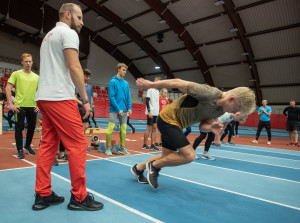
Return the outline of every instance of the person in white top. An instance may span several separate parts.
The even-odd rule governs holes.
[[[36,100],[42,114],[43,122],[42,140],[39,147],[36,171],[36,183],[35,188],[36,196],[34,205],[32,207],[33,210],[41,210],[53,205],[64,202],[64,197],[57,196],[51,189],[51,176],[50,172],[61,140],[67,150],[71,181],[71,198],[67,208],[73,210],[84,210],[93,211],[103,209],[103,204],[94,200],[93,196],[87,194],[86,185],[85,167],[86,163],[87,142],[84,134],[83,127],[77,104],[75,100],[75,86],[81,96],[82,102],[82,106],[85,111],[85,119],[90,113],[90,105],[85,88],[83,71],[78,58],[79,50],[79,39],[78,35],[83,25],[83,18],[80,6],[72,3],[67,3],[62,5],[59,11],[59,21],[53,29],[47,33],[42,42],[40,50],[40,77],[36,96]]]
[[[151,88],[147,90],[146,103],[146,109],[145,113],[147,116],[147,128],[144,135],[144,144],[142,149],[147,150],[160,150],[154,145],[158,142],[156,141],[157,131],[157,120],[159,113],[159,90],[155,88]],[[151,140],[151,144],[150,149],[147,144],[148,138],[151,130],[152,128]],[[157,76],[154,80],[155,82],[161,80],[161,78]]]

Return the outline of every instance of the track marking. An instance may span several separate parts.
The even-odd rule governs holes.
[[[235,172],[244,173],[257,176],[260,176],[273,179],[285,181],[296,183],[300,183],[299,181],[295,181],[282,178],[275,177],[259,174],[243,171],[227,168],[221,167],[210,165],[200,163],[192,162],[192,164],[201,165],[211,167],[217,168],[225,170],[227,170]]]
[[[275,204],[277,205],[286,207],[297,210],[300,210],[300,207],[297,207],[273,201],[261,198],[250,195],[237,192],[231,190],[223,189],[225,188],[216,187],[211,185],[205,184],[198,182],[193,181],[181,178],[166,174],[160,173],[160,175],[163,175],[172,178],[187,182],[203,186],[227,192],[234,194],[240,195],[241,196],[250,198],[258,200],[269,203]],[[127,166],[131,166],[131,165],[123,163],[116,161],[110,160],[106,160],[108,161],[121,164]]]

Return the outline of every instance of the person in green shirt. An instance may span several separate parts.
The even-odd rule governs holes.
[[[23,137],[22,132],[24,129],[24,121],[26,116],[28,126],[25,148],[27,150],[28,154],[35,155],[35,153],[31,147],[31,144],[34,132],[36,121],[36,117],[38,110],[35,100],[36,93],[38,85],[39,77],[38,75],[31,71],[31,68],[33,63],[32,59],[32,55],[27,53],[23,53],[21,57],[21,62],[23,66],[23,69],[13,72],[9,79],[7,83],[6,89],[6,93],[8,104],[10,108],[15,114],[15,137],[16,145],[18,152],[18,159],[24,159],[23,146]],[[14,105],[11,99],[11,90],[15,84],[16,92]]]

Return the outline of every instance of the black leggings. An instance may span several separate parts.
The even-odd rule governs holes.
[[[233,133],[233,129],[231,125],[229,124],[228,124],[224,131],[223,135],[221,137],[221,141],[225,138],[229,131],[228,139],[228,142],[231,142],[231,140]]]
[[[20,107],[18,113],[15,113],[15,136],[16,146],[18,150],[21,150],[23,147],[23,137],[22,130],[23,132],[25,126],[24,122],[25,118],[26,117],[28,125],[25,148],[30,147],[34,133],[35,126],[36,122],[36,117],[37,113],[33,110],[36,108],[32,107]]]
[[[12,128],[12,124],[15,124],[15,122],[11,120],[15,113],[11,110],[8,111],[8,116],[6,117],[3,112],[3,117],[8,121],[10,128]]]
[[[271,128],[270,121],[259,121],[259,123],[256,135],[256,139],[257,141],[263,128],[265,127],[267,132],[268,137],[268,141],[271,141]]]
[[[200,143],[201,143],[203,139],[205,139],[207,135],[208,135],[207,139],[205,143],[205,150],[207,153],[209,149],[211,144],[214,140],[215,136],[215,134],[211,132],[208,133],[204,132],[200,132],[200,136],[197,137],[194,142],[193,147],[195,149],[197,148]]]
[[[93,121],[96,128],[97,124],[94,117],[94,112],[92,112],[92,118],[91,118]],[[90,119],[88,120],[89,126],[91,126]]]
[[[129,119],[130,119],[128,115],[127,120],[127,125],[131,127],[132,131],[133,131],[134,127],[129,123]]]

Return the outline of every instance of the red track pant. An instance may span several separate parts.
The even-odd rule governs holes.
[[[50,172],[57,152],[59,147],[59,141],[61,140],[68,154],[68,158],[72,189],[71,191],[77,201],[83,201],[87,195],[86,188],[86,181],[85,170],[86,162],[87,142],[84,134],[83,127],[77,104],[74,100],[66,100],[64,101],[38,101],[37,104],[42,114],[42,140],[38,152],[38,157],[36,171],[36,182],[35,191],[42,196],[48,196],[52,194],[51,185],[51,176]]]

